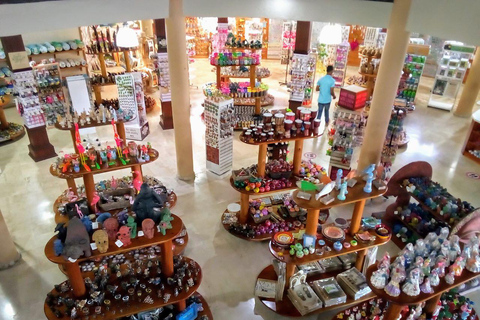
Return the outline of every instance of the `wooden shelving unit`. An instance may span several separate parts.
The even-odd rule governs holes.
[[[372,265],[367,270],[366,276],[368,285],[371,287],[372,293],[390,303],[385,314],[385,319],[396,319],[404,308],[409,305],[417,305],[424,302],[426,303],[424,309],[427,313],[431,314],[435,309],[439,300],[440,300],[441,294],[455,288],[460,285],[473,279],[479,276],[480,274],[471,272],[466,269],[464,269],[461,275],[455,278],[455,284],[447,284],[444,277],[440,279],[440,284],[434,287],[434,293],[430,294],[426,294],[422,292],[416,296],[411,296],[407,295],[403,292],[397,297],[393,297],[389,295],[382,289],[375,288],[371,283],[370,279],[373,272],[377,270],[377,265]],[[396,258],[393,256],[392,261]]]
[[[317,233],[318,219],[320,210],[331,208],[348,204],[354,204],[354,208],[349,229],[349,234],[345,234],[347,242],[353,239],[353,237],[360,229],[360,225],[366,200],[383,195],[387,190],[378,190],[374,189],[371,193],[366,193],[362,190],[366,183],[360,180],[353,188],[349,188],[346,201],[339,201],[336,197],[338,191],[334,190],[330,194],[335,197],[335,201],[327,205],[315,200],[315,195],[312,191],[312,199],[309,201],[304,200],[297,197],[298,190],[293,193],[293,199],[299,206],[307,209],[307,224],[305,230],[305,234],[316,237]],[[387,243],[391,237],[383,239],[377,236],[376,240],[370,243],[360,243],[347,249],[345,248],[339,251],[333,251],[327,252],[322,255],[311,254],[307,255],[302,258],[291,257],[288,251],[282,248],[277,248],[271,241],[269,245],[270,253],[277,259],[286,263],[286,282],[287,286],[291,277],[295,273],[296,265],[303,264],[355,252],[357,253],[357,258],[355,266],[358,270],[362,270],[363,265],[367,249]],[[284,297],[282,301],[277,302],[273,299],[269,299],[259,298],[264,305],[271,310],[283,316],[301,316],[284,291]],[[368,294],[359,299],[355,300],[348,297],[345,303],[325,308],[319,309],[311,313],[319,313],[338,308],[351,306],[361,301],[365,301],[374,297],[374,294]],[[272,266],[269,266],[260,273],[257,279],[264,279],[277,280],[277,276]],[[336,275],[337,271],[333,273],[327,273],[312,277],[306,277],[308,282]],[[316,240],[316,248],[320,248]]]
[[[270,194],[285,192],[286,191],[296,189],[297,187],[295,183],[298,179],[294,176],[299,175],[303,151],[303,140],[320,137],[322,135],[316,136],[310,136],[306,137],[302,136],[288,139],[278,139],[262,142],[247,142],[243,140],[241,134],[240,139],[244,143],[251,145],[257,145],[259,148],[258,156],[257,173],[257,177],[266,177],[265,169],[267,157],[267,148],[268,144],[274,144],[278,142],[295,142],[293,158],[293,175],[290,179],[292,186],[280,189],[271,190],[267,192],[257,193],[243,189],[240,189],[235,186],[233,177],[230,178],[230,184],[236,191],[240,193],[240,201],[241,209],[238,216],[238,220],[240,224],[247,224],[254,225],[253,219],[249,215],[249,204],[250,196],[262,196]],[[269,240],[272,236],[271,234],[267,235],[257,236],[253,238],[249,238],[243,237],[231,232],[231,234],[243,239],[253,241],[260,241]],[[227,225],[224,225],[226,230],[228,231]],[[304,207],[298,203],[296,203],[301,207]]]

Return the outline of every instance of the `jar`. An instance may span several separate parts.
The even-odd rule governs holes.
[[[296,118],[299,119],[300,119],[300,117],[301,111],[302,111],[306,108],[302,107],[298,107],[296,111]]]
[[[303,124],[303,121],[299,119],[296,119],[295,122],[295,124],[297,132],[296,133],[298,137],[300,135]]]
[[[309,135],[310,137],[310,131],[311,123],[310,121],[306,121],[303,123],[304,129],[304,136],[308,137]]]
[[[281,113],[276,113],[274,117],[275,117],[275,131],[277,131],[277,133],[283,133],[284,131],[284,125],[285,115]]]
[[[288,112],[284,115],[286,116],[286,120],[291,120],[293,122],[295,119],[295,113],[291,112]]]
[[[300,115],[300,119],[303,121],[310,121],[310,119],[311,111],[307,109],[305,109],[301,111]]]
[[[272,114],[270,113],[264,113],[263,116],[263,122],[264,124],[271,123],[272,119]]]
[[[285,134],[285,138],[290,138],[291,136],[291,134],[290,133],[293,126],[293,121],[291,120],[285,120],[284,122]]]

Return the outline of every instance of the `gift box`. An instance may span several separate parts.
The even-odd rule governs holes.
[[[338,106],[346,108],[352,110],[358,109],[364,107],[367,99],[367,90],[362,87],[354,85],[350,85],[341,88],[339,97]]]

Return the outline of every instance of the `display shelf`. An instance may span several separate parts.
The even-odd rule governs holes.
[[[340,251],[336,251],[332,249],[332,251],[326,252],[322,255],[312,254],[306,255],[302,258],[298,258],[295,256],[291,256],[289,253],[290,248],[285,248],[277,247],[271,240],[269,243],[269,249],[271,254],[278,260],[287,263],[292,263],[298,265],[305,264],[324,259],[331,258],[363,250],[382,245],[386,244],[390,239],[390,237],[386,238],[381,238],[373,232],[369,232],[376,237],[375,241],[364,243],[357,241],[358,242],[357,246],[352,246],[348,249],[344,248]],[[348,234],[345,234],[345,240],[341,243],[349,242],[355,240],[354,237]],[[316,241],[315,247],[317,250],[321,248]],[[293,243],[302,243],[302,240],[297,240]]]
[[[446,283],[445,278],[446,277],[440,278],[440,285],[433,287],[435,293],[427,294],[422,292],[416,296],[410,296],[406,294],[402,291],[398,297],[393,297],[389,295],[382,289],[378,289],[374,287],[371,283],[370,279],[373,272],[377,270],[377,265],[371,265],[367,270],[366,274],[367,282],[371,289],[373,293],[379,297],[386,300],[398,305],[416,305],[431,299],[460,285],[480,275],[479,273],[473,273],[465,269],[463,271],[461,275],[455,278],[455,283],[451,285]],[[393,256],[392,261],[396,258]]]
[[[128,303],[114,299],[111,293],[105,291],[105,299],[111,300],[110,301],[109,311],[103,308],[101,319],[107,320],[110,319],[116,319],[136,314],[142,311],[146,311],[165,306],[184,302],[188,298],[194,294],[200,285],[202,280],[202,273],[199,265],[191,259],[184,257],[183,259],[190,264],[190,263],[194,262],[195,266],[200,270],[197,276],[197,280],[187,293],[184,289],[175,297],[173,293],[173,289],[168,285],[165,285],[165,290],[163,290],[163,294],[170,294],[171,298],[166,302],[161,298],[157,297],[157,287],[153,284],[148,284],[145,286],[153,291],[148,295],[153,299],[153,303],[151,304],[143,302],[148,293],[143,292],[140,301],[134,298],[130,299]],[[57,317],[52,311],[46,302],[44,308],[45,314],[49,320],[56,320],[60,319],[71,320],[70,316]],[[54,297],[59,295],[63,298],[69,298],[76,299],[72,292],[60,293],[54,289],[50,292]],[[121,279],[116,278],[108,283],[111,285],[117,286],[121,288]],[[65,309],[65,305],[56,308],[64,314]],[[124,294],[127,294],[126,290],[122,289],[118,291],[125,291]]]
[[[308,136],[300,136],[289,138],[284,138],[271,140],[260,142],[262,141],[253,141],[249,142],[244,140],[243,137],[243,132],[239,137],[240,141],[243,143],[251,145],[263,145],[274,144],[284,142],[290,142],[299,140],[303,140],[320,137],[324,134],[322,133],[317,136],[312,136],[314,135]]]
[[[150,149],[149,153],[151,161],[139,162],[135,159],[130,159],[130,163],[123,165],[119,159],[115,160],[116,165],[105,168],[97,169],[91,168],[90,173],[83,166],[78,173],[74,172],[68,173],[63,173],[60,168],[54,168],[54,164],[50,166],[50,172],[52,175],[61,179],[66,179],[79,178],[89,174],[97,174],[119,170],[139,166],[153,162],[157,160],[159,156],[159,152],[154,149]]]
[[[275,299],[265,298],[258,298],[267,308],[280,315],[291,317],[301,317],[301,315],[288,297],[285,290],[283,297],[283,300],[276,302]],[[345,303],[322,308],[321,308],[307,315],[321,313],[340,308],[347,308],[361,302],[369,300],[375,297],[375,294],[370,293],[358,299],[354,299],[347,295],[347,299]],[[263,269],[256,279],[263,279],[277,281],[277,275],[272,265],[270,265]],[[334,271],[332,272],[324,273],[317,275],[307,277],[307,283],[318,280],[336,276],[340,271]]]
[[[157,231],[152,239],[148,239],[144,236],[131,239],[131,245],[127,246],[118,247],[113,241],[109,241],[109,248],[107,252],[101,253],[97,250],[94,251],[90,257],[82,257],[76,260],[75,263],[91,260],[105,256],[118,254],[158,244],[164,243],[173,239],[181,232],[183,225],[182,219],[172,213],[173,220],[171,222],[172,228],[166,230],[166,236],[163,235]],[[54,241],[58,238],[54,235],[47,243],[45,247],[45,255],[51,262],[59,264],[73,264],[61,256],[55,256],[54,245]]]
[[[292,190],[297,188],[296,184],[297,178],[293,176],[288,181],[292,182],[292,186],[268,191],[256,193],[252,191],[247,191],[244,189],[240,189],[236,187],[235,188],[233,177],[230,177],[230,183],[233,188],[238,192],[246,195],[253,196],[258,196],[283,192],[285,191]]]
[[[308,201],[297,197],[299,190],[294,191],[293,196],[294,201],[302,208],[311,209],[318,209],[322,210],[332,208],[332,207],[344,205],[374,198],[383,195],[388,189],[379,190],[373,187],[371,193],[367,193],[363,191],[366,182],[358,178],[355,179],[361,180],[356,183],[354,187],[348,189],[348,193],[345,201],[341,201],[337,199],[337,195],[339,194],[339,190],[335,189],[329,194],[336,199],[330,204],[326,205],[315,199],[315,192],[310,191],[306,193],[311,193],[311,199]]]
[[[48,52],[36,54],[31,54],[27,56],[30,58],[32,58],[42,56],[54,55],[55,56],[59,54],[68,53],[77,53],[84,51],[84,49],[80,48],[77,49],[63,50],[62,51]]]
[[[62,202],[62,196],[59,196],[56,200],[53,205],[53,210],[55,214],[55,218],[54,219],[56,224],[61,223],[65,223],[69,220],[67,216],[60,213],[59,208]],[[172,210],[175,206],[177,201],[177,196],[172,190],[172,192],[169,197],[168,202],[169,206],[167,207]],[[105,211],[112,214],[113,217],[115,215],[120,211],[124,209],[123,207],[122,209],[112,210]],[[126,207],[129,208],[131,207]]]

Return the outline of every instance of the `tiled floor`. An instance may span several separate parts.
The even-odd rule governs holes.
[[[239,200],[239,194],[230,187],[227,176],[220,177],[205,171],[204,126],[200,119],[202,98],[201,84],[214,80],[214,74],[206,60],[197,60],[191,67],[193,86],[190,91],[192,107],[191,120],[193,133],[195,170],[197,178],[194,182],[183,182],[176,179],[175,174],[174,131],[163,131],[158,124],[158,108],[149,115],[151,133],[147,139],[161,153],[162,159],[144,167],[144,173],[159,178],[178,194],[178,204],[173,211],[183,219],[188,229],[190,241],[185,254],[196,260],[202,267],[204,275],[199,291],[204,295],[216,319],[224,320],[267,319],[285,319],[272,313],[254,298],[253,292],[256,276],[272,259],[265,243],[246,242],[229,235],[220,224],[220,216],[228,204]],[[56,283],[63,281],[66,277],[44,257],[44,246],[53,233],[54,225],[52,203],[66,187],[66,182],[55,178],[47,172],[53,159],[35,163],[27,155],[28,138],[24,137],[20,141],[0,147],[0,205],[14,240],[23,256],[21,262],[11,269],[0,272],[0,319],[44,319],[43,304],[46,295]],[[466,172],[480,173],[480,166],[462,156],[460,152],[471,120],[454,117],[451,113],[425,107],[433,79],[422,79],[417,110],[406,118],[406,126],[410,141],[408,148],[397,156],[394,170],[412,161],[423,160],[430,162],[434,169],[433,178],[449,189],[451,193],[480,206],[480,181],[467,178]],[[272,76],[264,81],[270,85],[270,91],[276,98],[275,107],[283,107],[287,105],[288,94],[284,86],[279,86],[279,81],[284,81],[285,69],[278,61],[264,61],[264,66],[271,68]],[[244,145],[236,139],[234,143],[234,168],[250,165],[257,160],[257,148]],[[70,134],[52,128],[48,132],[51,142],[58,152],[72,152]],[[314,152],[319,156],[315,159],[324,166],[328,165],[326,137],[306,141],[304,150]],[[391,200],[377,199],[366,205],[365,215],[382,210]],[[20,124],[21,120],[13,108],[5,111],[9,120]],[[348,206],[333,210],[334,215],[349,216],[352,208]],[[98,136],[111,139],[112,135],[110,128],[98,128]],[[309,320],[318,319],[330,319],[332,313],[304,318]],[[387,250],[392,253],[396,251],[396,246],[388,244],[379,251]],[[127,175],[126,171],[112,173],[116,176]],[[112,177],[108,174],[95,179]]]

